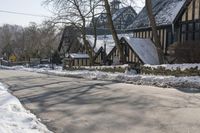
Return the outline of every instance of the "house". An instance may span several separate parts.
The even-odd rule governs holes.
[[[197,42],[194,44],[199,44],[200,36],[200,0],[152,0],[153,12],[155,16],[157,25],[157,29],[160,39],[163,51],[166,55],[170,54],[169,49],[171,47],[178,43],[193,42]],[[155,65],[159,64],[157,51],[154,44],[154,40],[148,18],[145,6],[135,19],[132,23],[127,27],[128,29],[126,34],[122,34],[119,37],[123,46],[123,49],[126,63],[135,64],[150,64]],[[102,62],[110,60],[112,62],[118,58],[119,60],[119,55],[118,51],[115,46],[111,35],[102,35],[97,37],[97,42],[94,47],[94,40],[93,36],[88,36],[88,41],[94,50],[95,58],[95,62],[98,64],[102,64]],[[117,4],[116,4],[114,9],[112,13],[116,13],[118,9],[119,11]]]
[[[125,63],[130,64],[147,64],[158,65],[159,63],[159,61],[157,51],[155,46],[151,39],[135,38],[133,38],[133,36],[129,34],[118,34],[118,36],[123,46],[123,48],[125,59]],[[94,48],[95,56],[95,64],[103,65],[104,64],[117,64],[116,60],[117,62],[117,59],[119,64],[119,54],[116,48],[112,35],[107,35],[105,36],[97,36],[97,40],[96,45],[97,46],[93,47],[94,37],[92,36],[87,36],[87,39],[90,45]]]
[[[118,0],[114,0],[109,4],[111,4],[111,8],[112,18],[115,28],[119,34],[120,33],[125,32],[125,30],[134,20],[137,15],[136,11],[130,6],[125,7],[121,7],[121,2]],[[95,19],[94,22],[96,22],[96,26],[97,32],[98,35],[107,34],[112,34],[109,31],[107,19],[107,14],[104,10],[98,17],[94,18]],[[93,22],[92,20],[89,27],[87,28],[92,29],[93,29]],[[93,34],[91,30],[88,34]]]
[[[120,40],[122,44],[124,53],[125,61],[126,64],[146,64],[157,65],[159,64],[159,60],[156,47],[155,46],[151,39],[146,38],[137,38],[125,35],[120,39]],[[114,58],[118,58],[119,60],[119,53],[115,46],[110,53],[107,58],[111,59],[109,60],[114,60]]]
[[[95,59],[95,64],[101,65],[106,64],[106,63],[111,64],[112,60],[107,60],[110,58],[107,58],[113,50],[115,47],[115,43],[113,39],[112,35],[101,35],[97,36],[97,39],[95,47],[94,44],[94,36],[92,35],[87,35],[87,39],[90,45],[93,49],[94,50],[93,53],[95,54],[94,61]],[[118,34],[118,37],[120,38],[125,35],[123,34]]]
[[[200,38],[200,0],[152,0],[153,13],[155,16],[157,25],[157,29],[160,39],[162,47],[163,50],[165,54],[167,54],[170,46],[173,44],[193,41],[194,42],[199,42]],[[139,38],[149,38],[153,40],[155,40],[153,38],[152,31],[150,27],[146,9],[145,6],[140,13],[138,15],[130,26],[128,26],[128,32],[132,33],[134,37]]]
[[[67,55],[66,56],[65,61],[65,65],[67,65],[71,67],[72,66],[89,66],[90,65],[90,61],[89,56],[88,54],[80,53],[72,53]]]
[[[78,53],[83,52],[84,49],[82,44],[81,44],[79,40],[80,40],[79,37],[80,39],[80,34],[76,29],[75,27],[71,26],[66,26],[63,31],[60,42],[58,47],[59,55],[62,57],[60,58],[64,58],[66,54],[73,53]]]

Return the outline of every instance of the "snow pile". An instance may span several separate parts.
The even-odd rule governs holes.
[[[161,67],[165,69],[166,70],[174,70],[181,69],[179,70],[183,71],[187,69],[196,68],[199,70],[200,70],[200,64],[165,64],[161,65],[144,65],[144,67],[148,67],[152,68],[157,69]]]
[[[120,82],[130,83],[140,85],[148,85],[161,87],[168,88],[172,87],[175,88],[184,88],[188,89],[193,88],[200,89],[200,77],[198,76],[185,77],[165,76],[145,75],[137,75],[136,76],[135,71],[123,73],[112,73],[96,71],[83,70],[69,71],[64,71],[60,68],[59,67],[55,70],[45,69],[24,68],[18,69],[20,67],[17,67],[18,70],[28,71],[32,72],[36,72],[45,74],[49,74],[59,76],[63,76],[74,77],[90,79],[108,80],[112,80]],[[4,67],[4,69],[10,69],[15,70],[17,69],[14,67]]]
[[[31,114],[29,111],[25,110],[23,106],[21,104],[18,99],[9,93],[5,86],[3,86],[0,82],[0,133],[53,133],[47,129],[45,125],[44,125],[37,119],[35,115]]]
[[[41,73],[54,75],[59,76],[65,76],[82,78],[91,79],[108,80],[112,80],[122,82],[135,84],[140,85],[148,85],[161,87],[165,87],[184,88],[196,88],[200,89],[200,77],[196,76],[192,77],[182,77],[168,76],[164,76],[144,75],[135,75],[135,72],[131,73],[127,72],[128,73],[112,73],[96,71],[80,70],[72,71],[52,70],[44,70],[40,69],[36,70],[26,69],[26,70],[34,72],[38,72]]]

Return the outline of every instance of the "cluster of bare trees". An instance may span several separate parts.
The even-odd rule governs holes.
[[[58,34],[55,28],[51,25],[46,24],[40,25],[38,25],[34,23],[29,23],[31,24],[27,27],[23,27],[15,25],[9,25],[7,24],[0,27],[0,56],[4,56],[3,57],[8,59],[10,56],[14,54],[17,58],[18,61],[27,61],[31,58],[48,58],[51,54],[51,52],[56,50],[58,42],[59,41]]]

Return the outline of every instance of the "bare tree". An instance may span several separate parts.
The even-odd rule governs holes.
[[[115,43],[118,51],[119,51],[120,61],[122,63],[124,63],[124,60],[123,47],[120,42],[119,38],[118,38],[116,30],[114,26],[113,19],[112,21],[112,17],[109,1],[107,0],[103,0],[104,2],[107,15],[107,19],[109,27]]]
[[[152,32],[155,44],[157,48],[159,58],[160,64],[164,63],[164,56],[161,45],[160,39],[157,31],[157,27],[155,17],[153,13],[152,4],[152,0],[145,0],[145,5],[147,10],[147,14],[149,19],[152,30]]]
[[[56,29],[48,25],[40,25],[40,26],[32,22],[29,26],[24,28],[20,26],[14,25],[4,25],[4,26],[0,28],[0,41],[1,51],[0,49],[1,54],[5,55],[8,59],[11,54],[15,54],[16,55],[18,60],[20,61],[29,60],[29,58],[33,58],[37,57],[42,58],[48,58],[51,51],[49,50],[56,49],[57,47],[58,39]]]
[[[53,4],[55,16],[57,17],[52,21],[55,23],[63,23],[66,25],[72,25],[77,28],[77,30],[81,33],[84,46],[86,51],[90,57],[90,63],[92,66],[93,62],[93,52],[92,48],[87,40],[86,33],[86,27],[88,23],[88,22],[91,18],[91,16],[94,16],[94,9],[97,7],[100,0],[61,0],[45,0],[45,2],[44,3],[48,5]]]

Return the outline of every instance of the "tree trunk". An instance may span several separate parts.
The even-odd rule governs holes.
[[[152,6],[152,0],[145,0],[146,10],[147,8],[147,13],[150,23],[151,29],[152,27],[152,32],[154,40],[154,42],[156,46],[158,52],[159,60],[160,64],[163,64],[164,62],[164,54],[162,50],[161,44],[159,36],[157,32],[157,29],[155,17],[153,13]]]
[[[109,27],[113,37],[115,43],[118,51],[119,51],[120,61],[122,63],[124,63],[125,62],[124,57],[123,51],[123,47],[120,42],[119,37],[118,39],[117,33],[114,26],[111,13],[110,6],[108,0],[104,0],[106,12],[107,12],[107,19]]]
[[[85,49],[90,58],[90,66],[94,65],[94,61],[92,52],[91,47],[89,43],[86,38],[85,26],[84,28],[83,26],[82,31],[82,37]]]
[[[82,14],[79,7],[77,5],[77,9],[81,17],[83,24],[81,29],[82,35],[82,37],[84,45],[86,51],[89,56],[90,60],[90,66],[94,65],[94,61],[93,57],[92,48],[87,40],[86,35],[86,22],[85,18]]]

